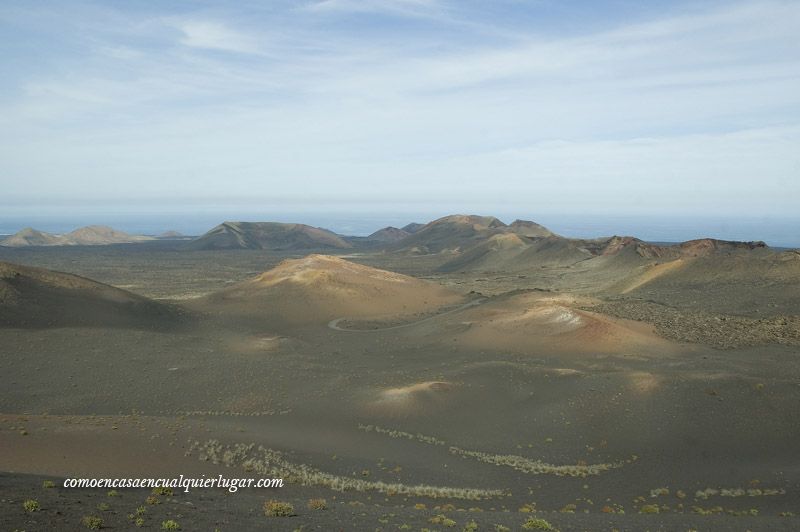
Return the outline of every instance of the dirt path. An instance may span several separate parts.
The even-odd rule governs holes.
[[[488,300],[486,298],[480,298],[469,302],[456,308],[433,315],[413,322],[381,328],[373,329],[351,329],[339,327],[338,324],[342,321],[349,318],[343,317],[332,320],[328,323],[328,327],[333,330],[348,332],[354,332],[365,333],[378,332],[392,330],[414,326],[446,315],[455,313],[468,308],[478,305]]]

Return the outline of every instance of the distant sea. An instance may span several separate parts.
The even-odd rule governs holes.
[[[360,212],[289,212],[238,210],[209,212],[202,209],[190,212],[132,213],[98,212],[82,213],[64,212],[14,213],[0,212],[0,234],[12,234],[27,226],[53,233],[64,233],[83,226],[95,224],[106,225],[131,233],[155,235],[174,229],[186,235],[199,235],[224,221],[265,221],[296,222],[325,228],[344,235],[365,236],[387,225],[401,227],[411,222],[424,223],[445,215],[449,212]],[[558,214],[514,212],[478,212],[477,214],[496,216],[508,224],[517,218],[535,221],[564,236],[588,238],[616,235],[628,235],[654,242],[678,242],[698,238],[708,237],[729,240],[762,240],[774,247],[800,247],[800,216],[792,218],[750,217],[635,216],[631,215],[621,216],[602,214]]]

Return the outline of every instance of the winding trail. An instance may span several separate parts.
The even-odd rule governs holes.
[[[416,321],[388,327],[373,329],[351,329],[339,327],[337,324],[348,317],[343,317],[332,320],[328,323],[328,327],[333,330],[346,332],[365,333],[379,332],[415,326],[442,316],[455,313],[468,308],[479,305],[488,300],[488,298],[479,298],[457,307]]]

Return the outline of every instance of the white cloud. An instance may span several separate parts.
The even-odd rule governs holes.
[[[244,22],[219,11],[129,20],[118,15],[125,34],[114,35],[115,26],[97,20],[90,51],[47,70],[17,78],[17,92],[0,92],[0,181],[6,194],[76,193],[59,182],[81,183],[81,194],[136,196],[142,189],[161,195],[197,189],[209,197],[282,194],[303,199],[310,189],[336,197],[361,197],[377,183],[395,198],[424,193],[434,201],[455,197],[501,200],[504,193],[532,205],[547,191],[547,206],[579,200],[587,208],[602,200],[607,208],[631,209],[648,190],[662,198],[666,209],[713,204],[710,195],[679,196],[689,190],[724,191],[742,206],[755,197],[761,210],[784,209],[800,200],[796,147],[800,141],[800,55],[795,45],[800,29],[800,4],[757,0],[678,16],[662,16],[641,24],[615,23],[588,34],[545,37],[532,33],[521,39],[480,39],[481,30],[459,26],[445,36],[429,23],[449,6],[426,0],[385,0],[371,3],[330,0],[313,4],[311,12],[291,10]],[[348,20],[329,25],[325,13],[366,10],[430,16],[414,38],[364,36]]]
[[[204,20],[184,20],[175,23],[175,27],[181,31],[183,35],[180,40],[181,44],[190,47],[213,50],[253,54],[260,52],[259,39],[255,36],[241,31],[235,30],[219,22]]]
[[[310,3],[306,8],[307,10],[321,12],[381,12],[404,15],[420,15],[428,13],[439,8],[441,3],[437,0],[320,0]]]

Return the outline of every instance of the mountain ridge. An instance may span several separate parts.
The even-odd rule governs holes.
[[[51,246],[104,245],[140,242],[154,240],[154,238],[140,235],[133,235],[102,225],[91,225],[79,228],[65,234],[57,235],[41,231],[28,227],[0,241],[0,245],[10,247]]]

